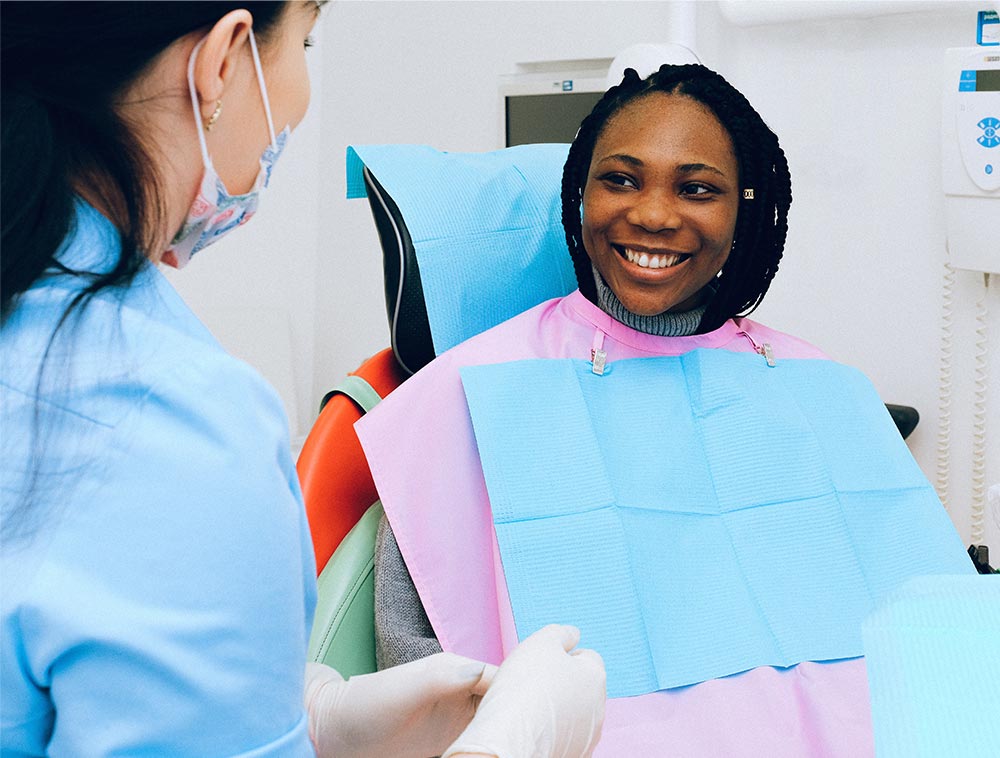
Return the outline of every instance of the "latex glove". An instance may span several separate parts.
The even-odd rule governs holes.
[[[578,758],[590,756],[600,737],[606,697],[606,677],[602,658],[593,650],[572,650],[579,641],[580,633],[575,627],[550,625],[527,637],[501,665],[472,722],[441,758],[462,754],[480,754],[505,758]]]
[[[319,757],[344,758],[386,756],[405,758],[426,758],[439,755],[467,726],[496,672],[497,667],[449,653],[441,653],[372,674],[354,676],[346,681],[332,668],[316,663],[306,664],[305,706],[310,719],[310,736]]]

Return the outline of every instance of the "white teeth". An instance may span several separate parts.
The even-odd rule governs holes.
[[[680,260],[682,256],[678,254],[660,255],[652,255],[645,253],[638,253],[628,248],[625,248],[625,254],[628,261],[636,264],[641,267],[654,269],[663,268],[669,268],[677,264]]]

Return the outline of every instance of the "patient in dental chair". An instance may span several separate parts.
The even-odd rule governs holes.
[[[449,350],[416,374],[356,426],[386,511],[376,545],[376,630],[379,667],[393,666],[443,649],[497,662],[522,638],[546,622],[573,623],[606,660],[610,700],[598,755],[870,755],[874,752],[859,623],[885,593],[915,573],[970,573],[961,543],[870,385],[857,372],[834,363],[811,345],[746,318],[766,294],[783,252],[791,194],[789,169],[776,137],[742,94],[716,73],[700,65],[667,66],[643,80],[631,69],[585,119],[569,151],[562,178],[562,220],[579,290],[546,302]],[[903,551],[916,557],[904,567],[893,558]]]

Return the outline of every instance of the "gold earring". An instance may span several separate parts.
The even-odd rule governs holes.
[[[216,108],[204,125],[206,131],[211,131],[219,117],[222,109],[222,100],[218,99],[216,104]]]

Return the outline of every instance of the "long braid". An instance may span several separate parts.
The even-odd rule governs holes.
[[[591,302],[596,302],[597,295],[590,261],[582,243],[581,212],[583,192],[595,143],[608,120],[626,103],[634,99],[644,85],[635,70],[627,69],[621,84],[609,89],[582,123],[569,151],[562,178],[562,219],[568,247],[573,263],[579,289]]]
[[[631,69],[627,70],[621,84],[608,90],[582,124],[569,152],[562,179],[563,223],[580,290],[590,300],[597,301],[590,260],[583,245],[580,207],[595,143],[609,120],[629,102],[654,92],[685,95],[700,102],[713,111],[732,139],[739,167],[741,187],[754,189],[754,199],[740,199],[733,249],[717,280],[717,287],[699,327],[699,332],[712,331],[734,316],[751,312],[762,300],[778,268],[787,232],[787,215],[791,200],[790,176],[786,160],[775,136],[744,96],[720,75],[701,65],[665,65],[644,81]]]
[[[564,168],[562,182],[562,221],[579,289],[591,301],[596,301],[596,287],[591,274],[590,261],[582,245],[581,214],[582,195],[581,186],[586,180],[586,176],[580,176],[580,172],[585,161],[579,158],[581,142],[579,135],[572,145]]]

